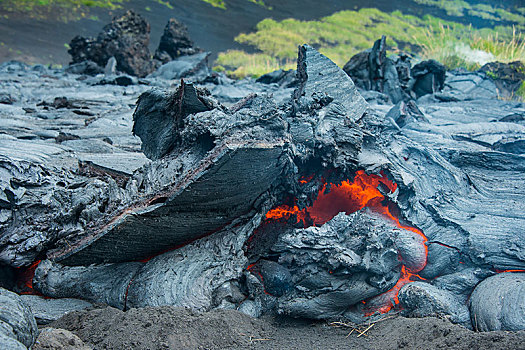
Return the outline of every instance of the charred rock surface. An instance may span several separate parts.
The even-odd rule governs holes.
[[[434,60],[427,60],[429,61],[424,61],[417,64],[411,69],[411,74],[414,79],[412,89],[418,98],[428,94],[433,94],[440,91],[444,88],[446,73],[446,69],[444,65]]]
[[[101,67],[105,67],[108,61],[111,57],[115,57],[117,64],[117,69],[128,74],[143,77],[150,73],[153,69],[153,64],[151,60],[151,55],[148,47],[149,41],[150,26],[141,16],[132,11],[129,11],[122,16],[114,18],[111,23],[104,27],[102,32],[96,38],[86,38],[78,36],[73,39],[70,44],[69,54],[72,56],[72,63],[79,63],[85,61],[92,61]]]
[[[31,348],[36,339],[38,332],[36,321],[27,305],[20,299],[18,295],[0,287],[0,343],[4,349],[10,350]]]
[[[482,331],[493,331],[500,330],[515,331],[525,329],[525,273],[506,272],[490,277],[481,282],[474,290],[470,298],[469,304],[470,308],[472,324],[475,329]]]
[[[215,107],[212,100],[208,98],[203,91],[196,90],[192,84],[184,84],[183,82],[177,91],[168,93],[164,91],[153,90],[145,93],[139,97],[137,108],[134,114],[134,118],[133,133],[141,138],[142,144],[141,149],[148,158],[155,160],[159,159],[171,152],[175,146],[181,143],[181,133],[184,126],[184,118],[190,114],[208,111]]]

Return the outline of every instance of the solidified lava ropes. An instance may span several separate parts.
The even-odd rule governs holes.
[[[358,170],[352,180],[347,179],[338,184],[324,183],[312,205],[301,210],[297,205],[282,205],[268,211],[265,223],[280,219],[291,220],[295,217],[298,223],[302,223],[306,227],[314,225],[321,226],[341,212],[350,214],[366,207],[394,222],[397,227],[410,231],[419,236],[419,240],[425,255],[425,261],[421,264],[413,266],[404,261],[401,255],[400,260],[403,265],[401,269],[401,275],[395,286],[390,290],[364,303],[364,309],[367,316],[377,312],[384,313],[390,311],[399,302],[397,295],[400,289],[406,284],[422,278],[416,274],[425,267],[428,253],[427,238],[419,229],[404,225],[400,222],[399,218],[392,214],[393,203],[387,201],[380,189],[394,193],[397,189],[397,184],[390,180],[384,175],[367,174],[362,170]],[[307,184],[313,177],[299,180],[302,185]]]

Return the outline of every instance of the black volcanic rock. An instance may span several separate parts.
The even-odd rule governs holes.
[[[412,68],[411,73],[414,80],[413,83],[412,89],[418,98],[425,95],[435,93],[443,90],[446,76],[446,69],[444,65],[434,60],[428,60],[419,63]]]
[[[137,108],[133,116],[134,124],[133,129],[133,133],[141,138],[142,142],[142,150],[147,157],[154,160],[159,159],[172,151],[176,144],[180,142],[180,134],[184,124],[184,118],[189,114],[207,111],[213,109],[213,104],[204,94],[202,90],[198,90],[191,84],[183,83],[176,92],[169,94],[160,91],[152,90],[140,96]]]
[[[162,62],[163,64],[181,56],[196,54],[202,50],[194,45],[194,43],[189,36],[187,28],[185,25],[172,18],[171,18],[165,28],[158,47],[153,58]]]
[[[210,70],[208,66],[208,57],[210,56],[210,52],[203,52],[195,54],[179,57],[166,63],[161,66],[154,72],[147,77],[150,78],[158,78],[170,80],[185,78],[185,79],[195,81],[201,81],[205,79],[209,76]]]
[[[356,86],[364,90],[372,90],[384,93],[389,96],[393,103],[397,103],[410,97],[407,89],[409,77],[406,72],[406,66],[410,67],[410,63],[406,55],[399,59],[395,62],[386,56],[386,37],[384,36],[375,42],[373,48],[359,53],[353,56],[345,65],[343,69],[353,80]],[[402,76],[402,82],[400,81],[399,72]]]
[[[143,77],[150,73],[153,69],[153,64],[151,60],[151,55],[148,47],[150,38],[150,25],[138,14],[130,10],[120,17],[115,17],[110,24],[106,25],[96,39],[77,36],[71,41],[68,52],[72,57],[72,63],[79,63],[87,60],[91,60],[101,67],[105,67],[108,61],[111,57],[115,57],[117,64],[117,70],[136,76]]]
[[[525,66],[523,62],[519,61],[509,63],[495,62],[488,63],[481,67],[480,71],[483,72],[495,82],[500,97],[505,98],[514,98],[522,85],[525,81]]]

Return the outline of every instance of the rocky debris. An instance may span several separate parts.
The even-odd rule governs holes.
[[[23,350],[32,346],[36,339],[38,331],[36,321],[27,305],[20,299],[18,295],[0,287],[0,343],[3,349],[19,349]]]
[[[375,42],[373,48],[357,54],[352,57],[345,65],[343,69],[352,79],[357,86],[364,90],[372,90],[384,93],[389,96],[393,103],[397,103],[402,100],[408,99],[407,90],[402,90],[397,67],[395,62],[386,56],[386,37],[384,36]],[[407,86],[406,65],[410,66],[409,60],[404,56],[398,59],[399,65],[399,70],[404,74],[403,79],[403,85]]]
[[[93,76],[104,73],[104,70],[96,63],[90,60],[86,60],[76,63],[70,64],[65,70],[67,73]]]
[[[0,94],[0,104],[4,104],[11,105],[15,102],[16,102],[16,99],[11,96],[10,94],[3,92],[1,93]]]
[[[110,85],[127,86],[134,85],[138,84],[138,80],[134,77],[127,75],[108,75],[106,76],[105,76],[99,80],[92,81],[88,82],[94,85]]]
[[[494,81],[498,90],[498,96],[501,98],[514,98],[519,97],[518,90],[525,90],[525,66],[523,62],[519,61],[508,63],[496,62],[486,63],[479,71],[485,73],[488,77]]]
[[[417,98],[429,94],[433,94],[443,90],[445,82],[446,73],[446,69],[444,65],[434,60],[428,60],[418,63],[411,70],[412,79],[413,77],[412,89]]]
[[[150,38],[150,25],[138,14],[130,10],[120,17],[113,18],[112,22],[104,27],[102,32],[95,38],[85,38],[77,35],[71,42],[68,52],[72,57],[72,62],[66,71],[75,74],[82,74],[94,76],[103,73],[108,77],[100,81],[101,84],[114,84],[126,86],[132,83],[122,83],[122,77],[111,78],[120,72],[139,77],[144,77],[151,73],[161,64],[161,70],[152,77],[160,77],[166,79],[176,79],[186,77],[190,75],[203,80],[209,73],[207,62],[208,53],[199,54],[201,49],[195,47],[188,34],[186,26],[174,19],[170,19],[161,38],[159,46],[152,60],[148,46]],[[177,63],[170,62],[177,59]]]
[[[474,290],[469,300],[469,304],[471,316],[472,324],[475,330],[484,331],[495,331],[499,330],[512,331],[525,330],[525,273],[508,272],[506,273],[501,273],[483,280]]]
[[[198,82],[205,79],[210,73],[208,66],[208,57],[210,56],[210,52],[203,52],[197,54],[179,57],[166,63],[159,67],[156,71],[149,75],[150,78],[158,78],[170,80],[185,78],[195,82]]]
[[[163,64],[173,60],[182,56],[193,55],[201,51],[201,49],[194,46],[194,43],[189,36],[186,26],[182,23],[172,18],[171,18],[165,28],[158,47],[154,55],[154,59],[158,60]]]
[[[72,57],[72,64],[79,63],[86,61],[92,61],[101,67],[105,67],[110,59],[113,57],[117,60],[117,70],[132,75],[141,77],[145,76],[153,71],[153,64],[151,60],[151,55],[148,47],[149,41],[150,25],[138,14],[130,10],[120,17],[113,18],[112,22],[104,27],[102,32],[96,38],[86,38],[78,36],[71,41],[68,52]]]
[[[383,93],[389,97],[392,103],[396,104],[402,101],[406,101],[430,94],[438,93],[443,90],[444,86],[446,70],[444,66],[435,60],[424,61],[419,63],[412,67],[410,57],[403,53],[396,56],[387,57],[386,52],[386,37],[384,36],[375,42],[373,48],[366,50],[355,55],[346,63],[343,69],[352,79],[358,88],[368,91],[375,91]]]
[[[37,324],[42,325],[47,324],[60,318],[69,312],[83,310],[93,306],[92,304],[83,300],[70,298],[58,299],[47,299],[37,295],[20,295],[20,299],[29,307],[37,322]]]
[[[467,305],[463,302],[455,295],[448,291],[440,289],[430,284],[422,282],[412,282],[402,287],[399,292],[398,296],[400,304],[403,309],[403,314],[409,317],[425,317],[429,316],[448,317],[454,323],[460,324],[466,327],[471,328],[469,311]]]
[[[32,349],[35,350],[94,350],[91,346],[86,345],[80,338],[68,330],[56,328],[47,327],[40,330],[38,337]]]

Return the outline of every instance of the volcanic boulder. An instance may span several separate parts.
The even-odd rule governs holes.
[[[153,90],[145,93],[139,97],[137,108],[133,116],[134,120],[133,133],[141,138],[142,142],[141,149],[148,158],[155,160],[161,158],[173,150],[174,147],[181,142],[181,133],[184,126],[184,118],[189,114],[202,112],[210,110],[214,108],[213,101],[206,97],[205,90],[198,90],[191,84],[186,84],[182,81],[181,85],[176,92],[169,93]]]
[[[494,81],[498,89],[499,96],[503,98],[514,98],[519,95],[518,91],[524,89],[525,85],[525,66],[523,62],[519,61],[509,63],[495,62],[488,63],[481,67],[479,71],[483,72]]]
[[[294,290],[279,299],[279,312],[296,317],[324,319],[340,315],[351,306],[371,297],[378,295],[392,288],[399,278],[400,264],[394,244],[395,226],[387,224],[383,218],[375,216],[365,210],[349,215],[341,213],[322,226],[296,230],[282,234],[272,249],[279,257],[279,262],[291,272]]]
[[[481,282],[474,290],[470,298],[469,304],[472,322],[474,329],[482,331],[494,331],[499,330],[516,331],[525,329],[525,273],[506,272],[490,277]]]
[[[386,56],[386,37],[384,36],[375,42],[372,49],[364,51],[353,56],[345,65],[343,69],[352,79],[357,86],[362,89],[378,91],[384,93],[389,96],[393,103],[397,103],[401,101],[409,98],[408,92],[402,89],[396,63],[399,63],[399,69],[403,75],[403,86],[407,86],[406,68],[407,64],[407,58],[400,59],[396,62]],[[408,66],[410,65],[408,59]]]
[[[194,42],[190,39],[187,28],[184,24],[179,22],[175,19],[171,18],[165,28],[158,47],[154,55],[154,59],[161,61],[163,64],[182,56],[191,55],[201,52],[200,48],[194,46]]]
[[[425,95],[435,93],[443,90],[445,82],[446,70],[444,65],[434,60],[427,60],[417,64],[412,68],[411,73],[413,78],[412,89],[418,98]]]
[[[130,10],[120,17],[115,17],[110,24],[106,25],[96,39],[77,36],[71,41],[68,52],[72,57],[72,63],[79,63],[87,60],[92,61],[101,67],[105,67],[108,61],[111,57],[115,57],[117,64],[117,70],[136,76],[143,77],[150,73],[154,68],[151,59],[151,55],[148,47],[150,38],[150,25],[138,14]]]
[[[17,294],[4,289],[0,287],[0,343],[3,349],[24,350],[31,347],[35,342],[38,332],[36,321],[32,314],[30,309],[24,304]]]

